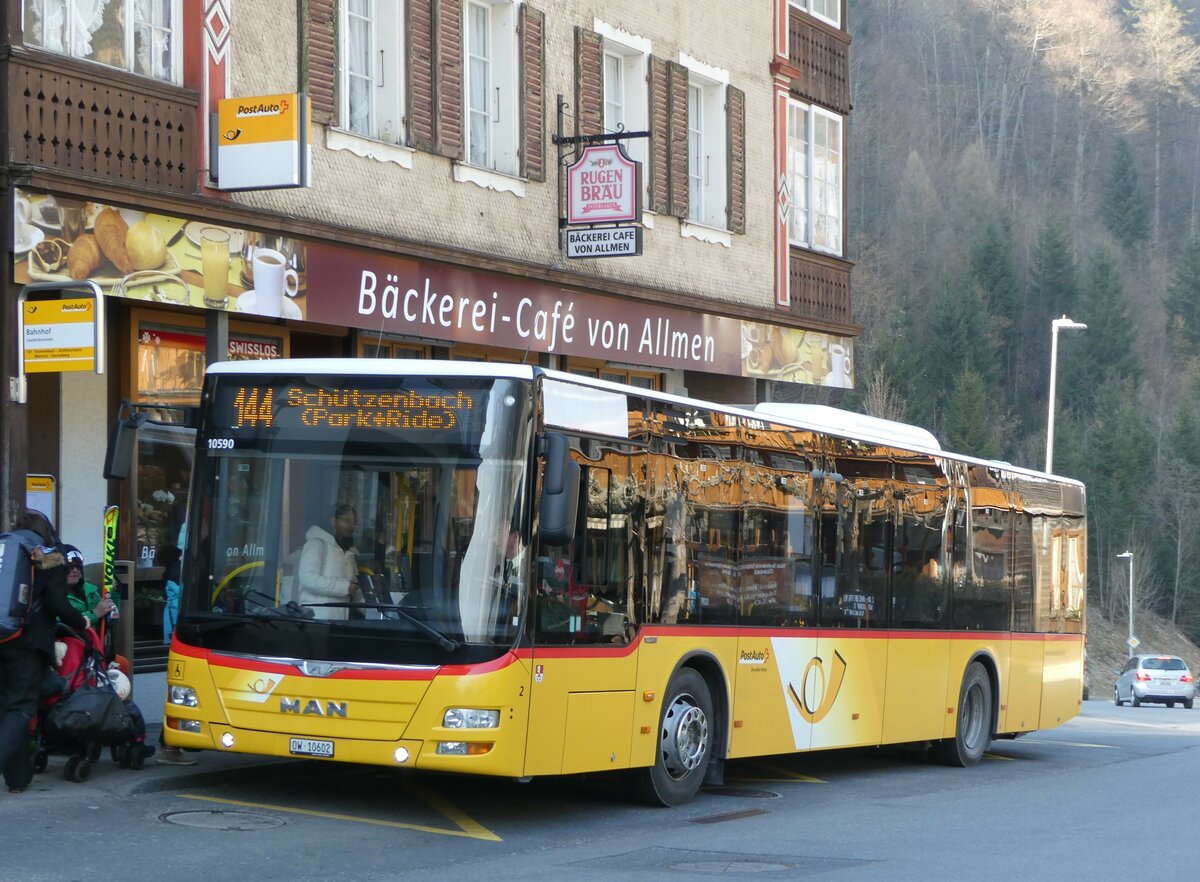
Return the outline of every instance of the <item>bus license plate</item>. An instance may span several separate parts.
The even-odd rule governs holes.
[[[334,757],[334,742],[327,740],[319,740],[300,738],[290,738],[290,754],[330,758]]]

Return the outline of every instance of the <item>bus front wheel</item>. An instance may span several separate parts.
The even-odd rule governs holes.
[[[932,746],[932,755],[937,761],[949,766],[966,767],[975,765],[979,762],[991,741],[992,727],[992,690],[990,678],[982,665],[975,661],[967,668],[960,692],[955,737],[935,742]]]
[[[713,713],[710,692],[702,676],[694,670],[685,668],[677,672],[670,682],[660,718],[654,766],[636,771],[636,794],[641,801],[658,806],[672,806],[684,803],[694,797],[704,778],[711,755],[713,732]]]

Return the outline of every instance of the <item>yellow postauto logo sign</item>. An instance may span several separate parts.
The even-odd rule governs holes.
[[[218,113],[218,130],[222,144],[231,145],[255,144],[298,139],[299,129],[298,97],[295,93],[277,95],[224,99],[220,101]]]

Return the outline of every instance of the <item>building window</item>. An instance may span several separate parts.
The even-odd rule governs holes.
[[[843,167],[842,118],[823,109],[789,100],[787,128],[788,132],[787,171],[790,203],[789,222],[789,239],[794,244],[837,255],[842,254],[843,196]]]
[[[518,118],[516,20],[516,4],[512,2],[476,2],[472,0],[466,6],[465,47],[466,64],[467,158],[468,164],[508,174],[517,174],[517,124]]]
[[[688,219],[695,223],[724,230],[727,226],[726,207],[726,147],[724,102],[725,84],[704,79],[689,70],[688,102]]]
[[[182,26],[182,0],[23,0],[23,23],[25,44],[74,57],[92,61],[171,83],[182,83],[182,53],[180,45]]]
[[[807,12],[816,18],[826,22],[836,27],[840,27],[840,12],[841,0],[789,0],[790,4],[803,11]]]
[[[340,117],[346,130],[362,136],[390,143],[404,143],[404,60],[403,3],[392,0],[347,0],[341,7],[341,104]]]
[[[598,21],[595,28],[603,40],[603,72],[604,94],[603,124],[605,133],[649,131],[649,115],[647,85],[648,58],[650,53],[650,42]],[[645,172],[648,160],[648,139],[643,137],[624,140],[620,142],[631,159],[641,163]],[[650,205],[648,188],[642,195],[644,204]],[[644,173],[644,182],[648,186],[650,175]]]

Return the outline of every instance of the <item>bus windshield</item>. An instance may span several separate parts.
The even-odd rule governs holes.
[[[194,490],[187,524],[178,637],[182,642],[217,650],[292,659],[327,659],[366,664],[440,664],[492,657],[511,647],[519,634],[528,525],[525,520],[531,441],[532,392],[529,382],[499,378],[384,376],[321,377],[218,375],[209,379],[199,435]]]

